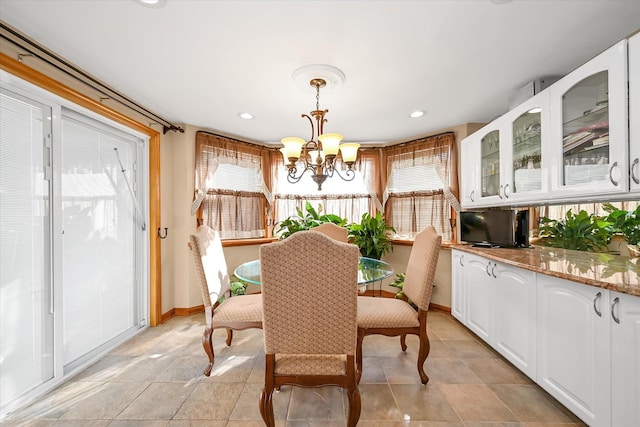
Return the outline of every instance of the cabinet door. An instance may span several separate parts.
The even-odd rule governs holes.
[[[502,195],[509,204],[519,202],[533,202],[548,199],[549,179],[548,161],[549,151],[549,90],[545,90],[531,98],[515,108],[504,116],[505,124],[505,149],[502,153],[504,168]]]
[[[466,209],[475,207],[480,198],[480,164],[479,160],[480,154],[480,143],[479,134],[476,132],[463,140],[461,143],[461,180],[460,184],[461,188],[461,206]]]
[[[452,315],[463,323],[465,323],[464,310],[464,270],[465,255],[462,251],[452,250]]]
[[[611,291],[611,312],[612,376],[611,380],[612,400],[612,426],[640,426],[640,297]]]
[[[628,155],[627,42],[623,40],[554,84],[550,88],[551,128],[551,139],[553,143],[551,173],[553,196],[565,200],[579,200],[587,196],[596,197],[628,192]]]
[[[538,321],[537,342],[537,383],[590,426],[610,426],[610,338],[608,309],[609,291],[543,275],[537,275],[537,317]]]
[[[493,302],[493,294],[492,277],[490,273],[490,262],[482,257],[467,254],[465,257],[464,270],[464,280],[465,288],[464,292],[465,298],[465,315],[466,321],[465,325],[469,328],[481,338],[492,345],[491,323]]]
[[[630,190],[636,193],[640,193],[640,34],[637,34],[629,40],[629,116],[630,136],[629,140],[630,158]]]
[[[495,206],[501,204],[503,199],[502,191],[503,187],[502,177],[504,176],[504,157],[502,153],[505,149],[501,146],[505,144],[504,133],[501,128],[502,120],[498,119],[480,130],[480,138],[479,142],[480,150],[479,166],[480,174],[480,197],[476,205],[481,206]]]
[[[536,298],[535,273],[519,268],[500,263],[494,263],[494,267],[490,270],[494,278],[494,289],[495,301],[493,334],[494,348],[518,368],[535,381],[536,375]]]

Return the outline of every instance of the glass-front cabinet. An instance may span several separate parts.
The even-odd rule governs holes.
[[[480,141],[481,159],[481,197],[484,198],[496,196],[501,196],[500,171],[500,130],[493,130],[483,136]]]
[[[629,123],[630,127],[629,144],[630,155],[629,160],[630,186],[630,191],[636,194],[636,198],[640,193],[640,34],[637,34],[629,39],[628,46],[629,51],[628,55],[629,61]]]
[[[628,191],[628,156],[627,69],[627,42],[622,41],[563,78],[550,87],[550,104],[552,135],[551,174],[553,197],[567,200],[582,199],[586,196],[595,197]]]
[[[512,110],[504,116],[505,124],[505,136],[508,141],[508,149],[504,151],[504,162],[507,175],[504,180],[502,193],[505,200],[511,205],[521,201],[531,202],[548,198],[548,163],[547,159],[549,142],[548,138],[549,126],[549,90],[544,90]]]

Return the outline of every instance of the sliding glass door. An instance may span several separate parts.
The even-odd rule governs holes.
[[[51,108],[3,89],[0,93],[0,407],[53,378],[54,374],[54,317],[51,268],[51,182],[50,178]]]
[[[62,123],[62,182],[63,261],[64,291],[63,295],[64,351],[64,365],[68,366],[119,335],[138,325],[140,297],[137,287],[136,250],[140,243],[137,237],[144,221],[137,215],[137,165],[138,149],[142,144],[141,140],[72,111],[63,108]]]
[[[57,385],[139,331],[146,324],[148,301],[148,278],[145,267],[147,259],[146,200],[146,137],[0,71],[0,247],[0,418]]]

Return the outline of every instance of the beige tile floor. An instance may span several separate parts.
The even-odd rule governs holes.
[[[200,343],[204,315],[174,318],[156,328],[149,328],[37,402],[13,414],[2,422],[2,426],[110,426],[115,427],[262,426],[258,404],[264,373],[264,357],[261,330],[236,331],[232,347],[225,347],[225,331],[214,332],[214,347],[218,357],[209,379],[202,374],[206,359]],[[398,338],[371,336],[364,341],[364,370],[361,384],[362,410],[359,426],[498,427],[553,427],[584,426],[579,420],[450,316],[439,312],[431,312],[428,317],[431,352],[425,366],[431,382],[425,387],[420,384],[416,369],[417,339],[408,336],[408,351],[402,354]],[[346,398],[341,389],[329,387],[314,389],[284,387],[273,399],[277,426],[345,426]]]

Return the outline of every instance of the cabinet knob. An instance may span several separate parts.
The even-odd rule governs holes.
[[[640,163],[640,158],[635,158],[631,166],[631,177],[633,181],[637,184],[640,184],[640,178],[636,172],[638,164]]]
[[[613,178],[613,170],[616,169],[617,169],[618,163],[617,161],[616,161],[612,163],[612,164],[609,171],[609,177],[611,182],[614,186],[618,186],[619,182]]]
[[[598,292],[595,297],[593,303],[593,307],[596,314],[600,317],[602,317],[602,314],[600,310],[598,310],[597,305],[598,302],[602,296],[602,292]]]
[[[616,297],[613,301],[612,305],[611,306],[611,315],[614,321],[618,324],[620,324],[620,320],[619,317],[617,317],[615,313],[615,309],[616,305],[618,305],[620,301],[619,297]]]

